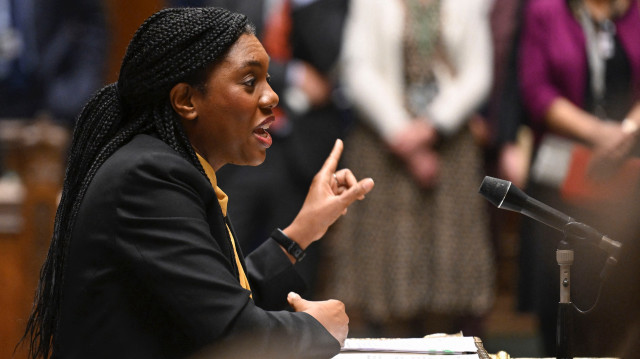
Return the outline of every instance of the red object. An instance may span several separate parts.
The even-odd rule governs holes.
[[[292,27],[290,0],[283,0],[278,4],[279,8],[273,11],[265,23],[265,27],[262,39],[262,44],[273,61],[286,62],[290,60],[292,56],[292,50],[290,42]],[[271,128],[273,132],[277,133],[287,126],[288,119],[282,107],[276,107],[274,110],[276,121],[272,124]]]
[[[262,41],[264,47],[271,58],[280,61],[288,61],[292,56],[292,51],[289,39],[291,34],[292,26],[290,4],[288,0],[284,0],[279,4],[280,8],[275,10],[269,17],[265,24],[264,35]]]
[[[588,173],[589,164],[593,155],[592,151],[583,146],[575,146],[572,154],[568,172],[566,177],[560,189],[562,197],[566,201],[585,206],[599,205],[616,201],[626,201],[634,197],[640,183],[640,159],[636,158],[632,158],[625,161],[612,175],[605,179],[591,179]]]

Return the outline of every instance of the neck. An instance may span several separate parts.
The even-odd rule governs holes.
[[[199,150],[196,146],[192,144],[192,146],[196,154],[203,158],[212,168],[216,173],[224,164],[225,163],[219,163],[210,158],[209,158],[207,154]]]

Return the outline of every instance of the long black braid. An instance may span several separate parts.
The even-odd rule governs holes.
[[[96,172],[109,156],[138,134],[147,133],[155,135],[189,161],[206,176],[169,100],[170,89],[179,82],[187,82],[202,90],[212,66],[223,57],[234,42],[244,33],[254,34],[254,30],[244,15],[232,13],[221,8],[181,8],[162,10],[149,17],[136,32],[128,47],[121,66],[118,82],[104,87],[88,102],[78,118],[73,135],[61,199],[56,215],[53,235],[46,260],[41,270],[32,313],[27,323],[26,330],[21,342],[28,341],[30,358],[49,358],[55,339],[55,334],[59,319],[66,256],[68,251],[71,233],[84,195]]]

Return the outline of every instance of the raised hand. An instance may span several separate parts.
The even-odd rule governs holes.
[[[375,186],[372,178],[366,178],[359,182],[349,169],[336,170],[343,148],[343,143],[338,138],[332,151],[319,172],[315,175],[304,203],[300,211],[290,226],[282,230],[285,234],[295,241],[304,249],[313,242],[321,238],[332,224],[342,215],[346,213],[348,206],[356,200],[361,199]]]

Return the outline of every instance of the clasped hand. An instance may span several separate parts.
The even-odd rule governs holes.
[[[594,155],[588,167],[588,172],[589,177],[595,180],[605,180],[616,173],[624,161],[630,156],[631,152],[638,142],[639,132],[637,127],[628,129],[622,124],[609,121],[601,121],[599,128],[599,135],[594,146]]]
[[[391,151],[404,161],[408,170],[418,185],[424,188],[430,188],[437,184],[440,168],[439,156],[433,147],[437,140],[437,133],[434,127],[424,118],[418,118],[413,120],[409,126],[405,128],[396,135],[389,144]]]

